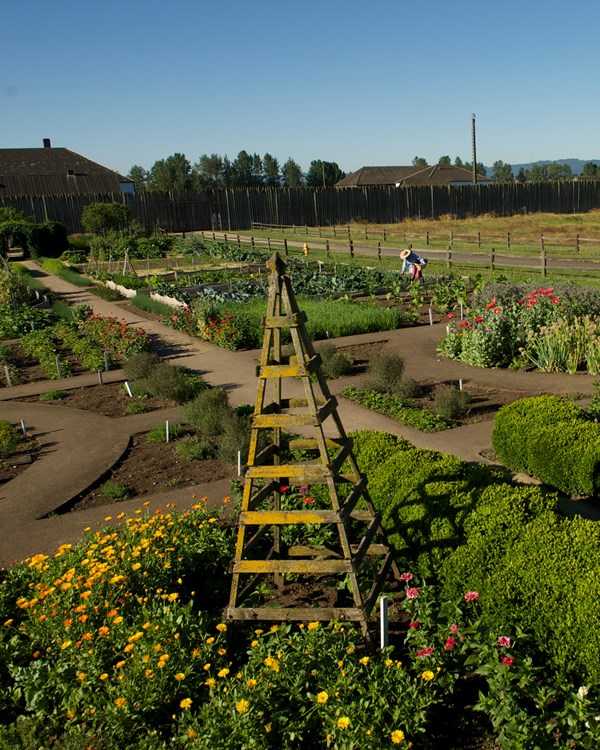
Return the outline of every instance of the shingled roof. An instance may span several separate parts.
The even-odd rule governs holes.
[[[449,165],[436,164],[425,168],[412,166],[384,167],[364,167],[352,173],[336,183],[335,187],[392,186],[468,184],[472,183],[472,174],[470,170]],[[491,182],[490,178],[477,174],[477,181],[483,183]]]
[[[133,181],[66,148],[55,148],[48,146],[41,148],[0,149],[0,195],[12,196],[33,195],[94,194],[115,193],[132,190]]]

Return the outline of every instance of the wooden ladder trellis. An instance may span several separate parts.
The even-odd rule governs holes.
[[[269,261],[270,281],[267,314],[264,319],[264,336],[260,362],[257,368],[258,389],[251,429],[251,438],[239,519],[237,542],[233,560],[230,600],[226,615],[229,620],[315,621],[341,620],[358,622],[367,641],[371,642],[368,619],[391,569],[398,578],[399,572],[367,488],[366,477],[360,473],[352,451],[352,441],[346,435],[337,411],[337,400],[330,392],[321,368],[321,357],[314,349],[305,327],[306,315],[298,309],[284,260],[276,252]],[[310,577],[332,577],[347,584],[352,596],[353,606],[280,607],[254,603],[246,604],[247,598],[266,577],[272,576],[276,585],[282,589],[284,575],[298,575],[303,582]],[[287,546],[282,538],[283,526],[331,524],[336,538],[326,545],[299,544]],[[288,507],[286,491],[292,486],[310,488],[311,485],[327,485],[330,509],[313,509],[299,501],[300,509]],[[377,555],[377,571],[366,593],[359,586],[359,571]],[[313,460],[281,463],[291,450],[308,451]],[[290,390],[299,380],[303,383],[304,398],[283,397],[284,383]],[[294,355],[283,355],[282,331],[289,328]],[[332,438],[325,435],[324,424],[327,420],[334,434]],[[295,433],[312,430],[312,436],[298,438]],[[338,486],[349,485],[349,493],[338,494]],[[272,399],[267,403],[268,383],[272,385]],[[261,437],[270,436],[267,445]]]

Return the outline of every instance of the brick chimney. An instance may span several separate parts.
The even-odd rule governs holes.
[[[46,148],[51,148],[51,142],[50,138],[44,138],[43,141],[43,147]]]

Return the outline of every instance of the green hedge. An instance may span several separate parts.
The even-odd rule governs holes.
[[[598,494],[598,477],[600,465],[600,424],[579,419],[550,425],[533,436],[529,446],[529,463],[532,474],[543,482],[554,487],[570,496],[594,496]]]
[[[381,393],[352,386],[348,386],[343,390],[341,395],[345,398],[372,410],[390,417],[400,423],[424,432],[436,432],[448,429],[451,425],[446,419],[429,411],[425,408],[410,405],[404,400],[396,396]]]
[[[421,576],[428,578],[435,574],[448,553],[462,543],[464,538],[463,525],[468,513],[475,507],[481,488],[504,480],[500,474],[482,465],[472,466],[461,459],[434,451],[401,446],[378,468],[374,467],[369,478],[370,495],[376,507],[382,511],[382,522],[387,532],[389,540],[404,561],[413,562]]]
[[[554,423],[574,421],[582,416],[582,410],[576,405],[557,396],[541,396],[522,399],[501,407],[495,417],[492,435],[492,444],[495,452],[500,461],[512,470],[518,472],[533,473],[529,458],[531,440]]]

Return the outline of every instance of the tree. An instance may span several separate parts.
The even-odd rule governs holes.
[[[244,150],[241,150],[232,165],[233,172],[234,186],[239,187],[248,187],[256,184],[255,179],[255,165],[253,157]]]
[[[547,182],[549,178],[547,165],[533,164],[530,171],[525,169],[526,181],[536,183]]]
[[[523,183],[527,181],[527,173],[526,171],[522,166],[519,170],[518,175],[517,173],[516,181],[520,183]]]
[[[307,186],[314,187],[332,186],[345,176],[336,163],[319,160],[313,160],[310,164],[306,179]]]
[[[571,167],[568,164],[552,163],[548,165],[548,177],[549,181],[567,181],[571,180],[573,176]]]
[[[147,189],[151,191],[159,191],[164,192],[189,190],[192,186],[191,167],[190,163],[182,153],[176,153],[168,158],[156,162],[150,171],[147,182]]]
[[[266,153],[263,158],[262,162],[265,182],[266,185],[271,186],[279,186],[281,181],[279,164],[277,159],[272,156],[268,153]]]
[[[146,185],[148,177],[148,171],[141,166],[137,165],[133,165],[130,169],[127,177],[133,181],[135,186],[135,191],[142,191],[146,189]]]
[[[588,162],[584,164],[582,175],[593,176],[598,174],[598,169],[599,169],[597,164],[593,162]]]
[[[501,159],[493,163],[494,177],[495,182],[505,183],[514,181],[513,173],[510,164],[505,164]]]
[[[302,185],[302,173],[300,165],[298,164],[290,157],[284,164],[282,168],[282,184],[286,187],[297,187]]]
[[[454,166],[460,168],[464,168],[464,163],[461,158],[457,156],[455,159],[454,164]]]
[[[444,155],[439,158],[438,164],[441,165],[451,165],[451,159],[449,155]]]
[[[223,159],[218,154],[214,153],[210,155],[205,154],[201,155],[192,170],[192,176],[195,187],[199,189],[215,188],[223,185]]]
[[[130,222],[131,214],[128,207],[120,203],[113,202],[111,203],[92,203],[87,205],[83,208],[81,222],[86,232],[97,234],[105,236],[112,231],[121,231],[127,228]]]
[[[415,156],[412,162],[412,166],[420,168],[425,168],[425,167],[429,166],[427,161],[424,157]]]
[[[484,176],[487,174],[486,169],[483,164],[482,162],[477,162],[476,167],[476,171],[478,175],[482,175]],[[465,162],[463,166],[463,168],[467,169],[471,171],[472,169],[472,163],[470,162]]]

